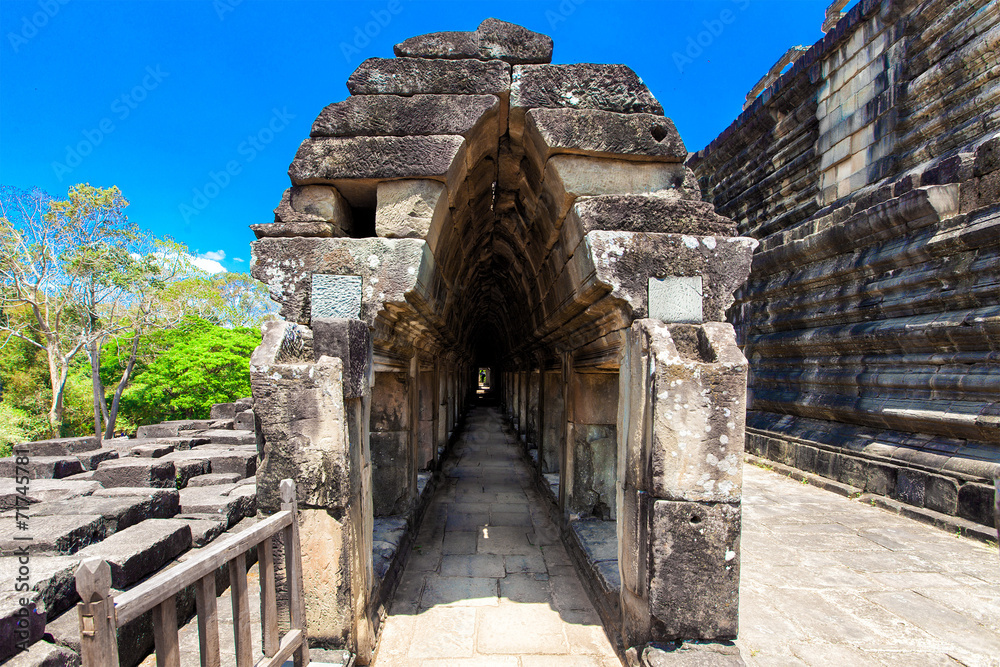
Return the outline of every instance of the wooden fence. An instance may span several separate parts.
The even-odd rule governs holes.
[[[201,666],[217,667],[221,664],[216,593],[216,571],[224,565],[228,566],[233,612],[236,667],[278,667],[292,656],[296,667],[307,667],[309,659],[302,580],[302,571],[294,481],[287,479],[280,483],[281,510],[248,529],[211,545],[187,562],[159,573],[140,585],[116,596],[111,595],[111,568],[105,560],[95,558],[82,562],[76,573],[76,587],[82,601],[78,606],[83,667],[119,667],[117,628],[151,610],[157,667],[180,667],[176,607],[176,595],[189,585],[195,585]],[[257,546],[261,594],[263,658],[254,663],[251,639],[246,559],[247,551]],[[279,531],[283,531],[286,580],[289,598],[289,631],[279,639],[275,575],[272,539]]]

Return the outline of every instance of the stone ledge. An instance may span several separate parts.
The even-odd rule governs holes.
[[[773,460],[746,453],[744,457],[747,463],[768,469],[790,478],[845,497],[852,500],[856,500],[935,527],[950,533],[956,533],[989,544],[996,544],[998,539],[997,531],[977,523],[958,517],[915,506],[872,493],[864,493],[862,489],[788,466]]]

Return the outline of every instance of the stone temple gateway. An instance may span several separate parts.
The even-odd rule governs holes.
[[[586,546],[586,534],[609,534],[618,554],[592,571],[605,623],[625,647],[666,639],[725,639],[737,635],[741,480],[747,365],[724,313],[748,275],[756,240],[737,236],[735,224],[705,203],[677,129],[639,77],[625,65],[551,65],[552,40],[518,26],[488,18],[473,32],[440,33],[411,38],[396,46],[397,59],[367,59],[346,82],[352,96],[323,109],[289,167],[291,182],[269,224],[255,225],[253,276],[267,283],[283,320],[269,323],[250,364],[259,447],[258,507],[266,512],[278,509],[278,480],[297,479],[310,639],[317,645],[345,646],[367,661],[393,582],[373,559],[373,531],[379,522],[413,515],[427,483],[476,388],[480,368],[488,368],[502,405],[556,494],[565,528]]]

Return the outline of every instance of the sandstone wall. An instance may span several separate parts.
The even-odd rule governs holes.
[[[689,158],[707,200],[738,223],[741,234],[760,239],[749,280],[729,312],[751,365],[751,397],[747,425],[747,450],[935,511],[991,524],[992,477],[1000,472],[1000,174],[997,153],[1000,149],[1000,5],[992,1],[866,0],[859,3],[706,148]]]

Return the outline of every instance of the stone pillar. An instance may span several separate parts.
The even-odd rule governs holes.
[[[418,375],[418,402],[417,411],[418,415],[417,432],[418,469],[424,470],[433,468],[436,457],[436,447],[434,433],[434,429],[436,385],[436,373],[433,367],[421,366]]]
[[[562,437],[560,443],[560,464],[559,505],[564,517],[568,517],[572,506],[573,474],[573,429],[574,413],[573,394],[571,390],[574,374],[572,352],[562,352],[561,357],[560,382],[562,391],[564,410],[564,418],[562,426]]]
[[[416,499],[416,469],[411,465],[410,442],[409,374],[405,370],[376,372],[372,396],[371,421],[371,449],[373,460],[373,492],[374,512],[376,516],[387,516],[405,513]]]
[[[526,373],[526,411],[525,438],[528,447],[538,446],[539,436],[540,384],[540,372],[537,368]]]
[[[654,320],[637,320],[629,330],[620,368],[618,506],[619,565],[622,581],[623,626],[627,645],[636,646],[651,640],[736,638],[738,627],[740,508],[747,363],[736,343],[732,326],[725,323],[667,324]]]
[[[436,368],[436,376],[435,383],[436,393],[434,401],[435,406],[434,419],[434,430],[435,450],[441,449],[447,445],[450,429],[450,417],[448,384],[449,370],[439,363]],[[437,453],[434,460],[438,461]]]
[[[616,509],[617,411],[619,387],[617,374],[605,372],[581,372],[577,370],[573,374],[569,389],[572,393],[572,438],[569,442],[572,459],[572,476],[570,480],[572,501],[569,506],[571,514],[596,517],[605,520],[613,520],[616,516]]]
[[[565,417],[564,410],[563,395],[560,371],[543,371],[542,376],[543,388],[540,455],[540,464],[543,473],[551,473],[558,472],[560,468],[559,464]]]
[[[372,527],[371,474],[368,434],[372,360],[370,334],[367,325],[357,319],[314,320],[311,342],[307,328],[284,322],[267,322],[263,329],[263,341],[251,358],[251,383],[258,428],[259,463],[257,474],[258,509],[270,514],[280,509],[279,481],[288,477],[296,480],[307,621],[310,640],[314,646],[344,647],[354,651],[362,662],[369,660],[375,642],[370,619]]]

